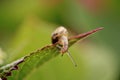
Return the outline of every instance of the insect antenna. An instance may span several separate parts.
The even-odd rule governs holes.
[[[70,50],[67,50],[67,54],[68,56],[71,60],[74,66],[77,67],[77,64],[69,51]],[[57,45],[57,48],[61,49],[61,46]],[[63,57],[63,54],[62,55]]]
[[[77,67],[77,65],[74,59],[68,49],[67,54],[71,60],[75,67]]]

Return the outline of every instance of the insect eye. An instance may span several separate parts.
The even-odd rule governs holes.
[[[56,37],[54,38],[56,39],[52,38],[52,44],[56,44],[54,43],[58,42],[59,38],[58,40],[58,37]]]

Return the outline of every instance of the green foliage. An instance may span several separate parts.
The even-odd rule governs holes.
[[[22,58],[18,59],[18,60],[4,66],[0,68],[0,77],[3,79],[7,79],[5,78],[9,77],[7,78],[10,80],[14,80],[13,79],[19,80],[17,79],[21,80],[25,79],[28,74],[29,73],[37,67],[41,66],[41,65],[51,59],[59,54],[60,54],[60,49],[59,49],[55,46],[58,44],[53,44],[55,45],[50,45],[46,46],[41,49],[36,50],[38,51],[33,52],[28,55],[27,55]],[[69,43],[70,47],[72,45],[80,39],[84,38],[89,35],[93,33],[102,29],[103,28],[97,28],[97,29],[90,31],[86,33],[85,33],[75,36],[69,38]],[[16,70],[19,69],[18,71],[14,71],[12,70]],[[7,76],[11,76],[12,77],[10,77]],[[10,75],[12,74],[12,76]]]
[[[118,77],[120,78],[120,73],[119,69],[120,63],[119,56],[120,50],[120,46],[119,42],[120,40],[119,36],[120,32],[120,23],[119,25],[120,16],[119,1],[113,0],[82,0],[84,1],[78,0],[1,0],[0,3],[0,66],[11,64],[11,66],[15,65],[17,60],[26,55],[30,55],[28,53],[34,52],[35,50],[44,46],[51,43],[50,41],[50,37],[52,32],[53,31],[55,26],[64,26],[74,33],[80,33],[86,30],[95,28],[99,26],[103,26],[106,29],[99,33],[94,35],[94,37],[88,39],[79,44],[73,46],[73,47],[69,49],[78,65],[78,67],[74,67],[69,59],[66,55],[62,57],[60,56],[55,57],[54,59],[39,67],[36,67],[30,71],[27,75],[24,80],[40,80],[38,79],[45,80],[75,80],[73,79],[82,80],[119,80]],[[10,79],[15,77],[13,75],[22,70],[21,67],[24,63],[22,63],[18,65],[19,69],[18,70],[12,71],[12,76],[8,78]],[[0,73],[5,76],[3,72],[4,72],[2,68],[6,69],[9,73],[10,65],[7,66],[3,67],[1,67],[1,71]],[[74,43],[77,39],[72,41]],[[15,69],[17,69],[17,67],[12,67]],[[31,65],[33,64],[35,63],[31,63]]]
[[[33,52],[26,56],[25,56],[22,58],[12,63],[7,65],[0,68],[1,74],[0,72],[0,77],[4,79],[5,78],[8,76],[10,76],[11,72],[14,70],[20,69],[18,70],[20,71],[15,71],[12,75],[12,77],[8,77],[9,80],[15,80],[13,79],[20,80],[26,79],[25,78],[28,74],[29,73],[35,68],[38,67],[50,59],[51,59],[59,54],[59,50],[55,47],[55,45],[53,46],[52,44],[51,46],[47,46],[41,49],[36,50],[38,51]]]

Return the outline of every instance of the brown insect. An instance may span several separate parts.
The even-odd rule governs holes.
[[[68,55],[75,66],[77,66],[77,65],[71,55],[69,51],[68,50],[68,44],[69,46],[68,39],[68,32],[66,28],[61,26],[62,27],[58,27],[52,34],[52,44],[58,43],[56,44],[59,44],[55,46],[59,48],[61,53],[62,53],[62,56],[66,51],[68,54]]]
[[[68,42],[68,32],[66,28],[61,26],[62,27],[58,27],[52,34],[52,44],[56,44],[57,43],[56,47],[60,49],[60,51],[62,54],[63,55],[66,51],[68,55],[75,66],[77,66],[69,51],[68,48],[69,43]],[[98,31],[103,29],[103,27],[98,27],[100,28],[97,28],[93,30],[80,34],[76,36],[70,37],[70,39],[79,39],[84,38],[90,35],[91,34],[92,34]]]

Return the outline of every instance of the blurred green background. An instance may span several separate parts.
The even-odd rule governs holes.
[[[120,53],[120,43],[119,45],[120,37],[119,38],[120,30],[120,10],[119,1],[117,0],[0,0],[0,65],[8,63],[13,61],[39,48],[51,43],[51,34],[54,29],[59,26],[65,26],[69,31],[70,35],[74,35],[79,33],[86,32],[95,28],[103,26],[104,28],[105,29],[91,36],[78,44],[76,44],[70,48],[70,51],[78,65],[78,67],[74,67],[69,58],[65,55],[62,57],[60,56],[53,59],[42,66],[36,69],[30,73],[27,74],[29,74],[25,80],[80,80],[120,80],[120,68],[119,70],[120,64],[119,65],[120,59],[119,60]]]

